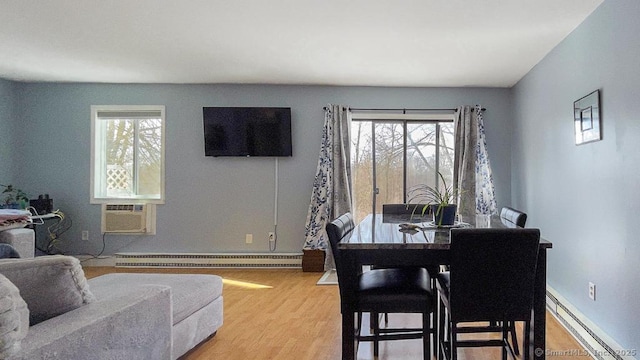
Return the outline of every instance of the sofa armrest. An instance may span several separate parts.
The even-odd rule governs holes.
[[[150,359],[171,359],[172,331],[171,291],[169,287],[153,285],[141,285],[135,287],[125,288],[119,293],[83,306],[30,327],[27,336],[22,342],[22,350],[10,359]]]

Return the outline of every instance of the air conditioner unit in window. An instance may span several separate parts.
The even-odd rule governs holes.
[[[139,234],[155,234],[155,204],[102,204],[102,225],[101,227],[102,233]]]

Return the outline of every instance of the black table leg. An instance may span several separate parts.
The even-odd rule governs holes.
[[[546,249],[540,249],[538,255],[538,260],[536,273],[534,302],[533,321],[533,336],[532,347],[531,345],[527,352],[527,356],[533,353],[533,360],[545,359],[546,346],[545,342],[546,336],[546,266],[547,262],[546,257]]]
[[[357,288],[358,275],[362,270],[362,266],[358,263],[356,254],[351,251],[342,251],[341,254],[343,263],[343,267],[345,271],[340,279],[341,315],[342,313],[342,360],[353,360],[357,358],[357,351],[355,331],[360,324],[356,325],[356,309],[353,305],[355,295],[352,291]],[[360,321],[360,314],[357,319]]]

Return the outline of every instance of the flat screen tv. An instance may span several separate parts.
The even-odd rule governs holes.
[[[291,109],[284,107],[203,107],[205,156],[279,157],[292,156],[291,123]]]

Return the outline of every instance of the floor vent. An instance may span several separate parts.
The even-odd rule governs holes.
[[[634,349],[624,349],[576,309],[565,299],[554,290],[547,285],[547,309],[572,335],[579,342],[586,348],[590,355],[599,360],[611,359],[624,360],[635,360],[636,352]],[[584,356],[579,349],[569,349],[567,350],[561,350],[556,354],[550,353],[546,356]]]
[[[115,267],[174,268],[302,268],[302,253],[253,254],[228,254],[224,253],[216,254],[170,254],[148,253],[116,253]]]

